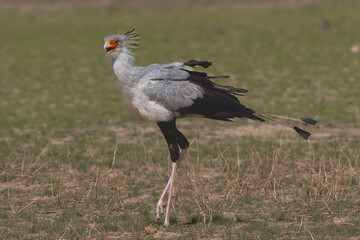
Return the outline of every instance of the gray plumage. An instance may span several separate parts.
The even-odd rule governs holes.
[[[164,106],[167,109],[177,114],[177,111],[181,108],[185,108],[191,106],[197,98],[203,98],[203,94],[204,90],[201,87],[194,84],[185,79],[176,79],[166,78],[163,80],[151,80],[147,82],[144,86],[143,90],[145,95],[149,97],[149,100],[157,102]]]

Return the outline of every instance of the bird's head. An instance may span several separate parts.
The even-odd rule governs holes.
[[[115,54],[115,55],[120,53],[125,49],[134,48],[138,46],[139,36],[140,35],[135,32],[135,29],[132,30],[125,33],[105,37],[104,40],[104,49],[106,53],[106,55],[111,55]]]

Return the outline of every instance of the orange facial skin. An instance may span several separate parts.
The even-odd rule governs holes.
[[[120,41],[118,40],[120,39],[115,39],[109,42],[105,42],[104,48],[106,53],[107,54],[108,54],[114,51],[117,47]]]

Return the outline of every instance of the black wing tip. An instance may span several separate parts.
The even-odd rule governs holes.
[[[316,125],[317,121],[313,119],[307,118],[301,118],[301,120],[307,124],[314,125]]]
[[[241,95],[241,97],[243,93],[247,93],[249,91],[246,89],[241,88],[237,88],[230,86],[226,86],[214,84],[214,86],[215,88],[220,90],[223,91],[237,95]]]
[[[212,65],[212,62],[206,61],[198,61],[193,59],[191,60],[190,60],[182,64],[193,67],[197,65],[198,65],[204,68],[207,68]]]
[[[242,93],[246,93],[249,91],[247,89],[241,88],[235,88],[235,92]]]
[[[294,126],[293,129],[302,137],[306,140],[308,140],[308,138],[309,138],[311,134],[308,132],[304,130]]]
[[[230,78],[230,76],[226,75],[221,75],[219,76],[208,76],[209,79],[219,79]]]

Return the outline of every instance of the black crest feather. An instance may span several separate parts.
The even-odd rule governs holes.
[[[133,29],[121,35],[124,37],[124,40],[126,47],[131,48],[135,48],[139,46],[138,40],[139,42],[140,40],[140,35],[135,31],[137,30]]]

